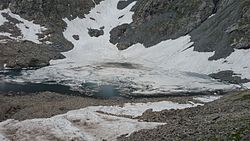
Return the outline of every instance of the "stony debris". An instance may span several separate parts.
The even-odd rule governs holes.
[[[7,43],[1,43],[0,46],[0,56],[1,56],[0,60],[0,64],[6,64],[5,67],[13,68],[17,69],[28,68],[34,68],[48,66],[51,59],[63,59],[64,57],[63,55],[49,47],[50,46],[43,45],[39,45],[29,41],[18,42],[10,41]]]
[[[248,141],[250,132],[250,103],[249,98],[250,94],[248,90],[247,92],[243,92],[231,94],[211,103],[208,103],[203,106],[188,109],[173,111],[175,110],[167,110],[159,112],[153,112],[148,110],[145,114],[139,118],[143,121],[158,122],[163,122],[167,124],[155,129],[147,130],[142,130],[138,132],[134,133],[128,137],[122,136],[117,140],[122,141],[139,141],[143,140],[147,141],[178,140],[236,140]]]

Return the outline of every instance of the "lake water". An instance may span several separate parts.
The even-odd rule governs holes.
[[[100,86],[96,84],[92,83],[86,83],[82,84],[81,92],[73,90],[71,87],[63,85],[57,84],[49,84],[37,83],[11,82],[7,82],[0,78],[0,92],[8,93],[12,92],[15,93],[19,92],[26,93],[33,93],[44,92],[48,91],[58,93],[70,95],[85,96],[89,96],[99,98],[122,98],[122,97],[116,87],[112,85],[102,85]],[[9,77],[13,77],[19,75],[20,75],[20,71],[8,71],[4,72],[0,72],[0,76],[4,76],[8,75]]]
[[[84,96],[88,96],[97,98],[112,99],[117,99],[130,97],[129,94],[132,88],[120,88],[119,86],[109,85],[99,85],[95,83],[91,83],[87,82],[82,84],[76,90],[72,89],[72,87],[61,84],[57,84],[56,82],[36,83],[20,82],[6,82],[4,78],[7,76],[10,78],[21,75],[21,71],[15,70],[7,70],[9,71],[3,70],[5,71],[0,71],[0,92],[9,93],[13,92],[14,93],[32,94],[33,93],[45,92],[48,91],[63,94],[69,95]],[[177,93],[165,94],[143,95],[133,95],[133,98],[150,97],[155,97],[176,96],[185,96],[190,95],[188,96],[199,95],[209,95],[215,93],[219,94],[223,94],[223,92],[219,91],[205,91],[203,92]],[[114,64],[110,64],[108,65],[112,65]]]

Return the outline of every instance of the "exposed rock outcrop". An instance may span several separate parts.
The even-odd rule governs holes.
[[[51,59],[55,59],[62,58],[62,55],[57,56],[61,52],[67,51],[73,48],[72,43],[66,40],[62,34],[65,28],[66,28],[66,24],[63,20],[63,18],[73,19],[77,17],[83,18],[85,13],[86,14],[89,12],[91,8],[95,6],[95,2],[98,4],[101,0],[95,0],[94,2],[91,0],[28,0],[3,0],[0,4],[0,10],[9,8],[13,13],[19,15],[23,18],[44,26],[48,29],[38,36],[42,38],[46,35],[50,35],[45,39],[53,44],[45,45],[47,44],[40,45],[32,43],[21,42],[17,42],[12,39],[11,43],[5,44],[0,43],[0,53],[5,55],[1,55],[0,64],[0,68],[2,68],[3,64],[7,64],[8,67],[19,68],[30,66],[36,67],[40,67],[48,65]],[[0,30],[2,31],[9,30],[12,26],[12,32],[17,33],[13,35],[18,36],[20,33],[13,23],[8,22],[1,26],[0,25]],[[16,55],[16,49],[23,53],[17,53],[20,55]],[[18,61],[14,59],[14,58],[18,58]],[[5,15],[8,16],[8,14]]]
[[[215,15],[204,22],[200,26],[190,33],[194,42],[194,50],[201,52],[211,52],[215,51],[215,54],[208,59],[212,60],[216,60],[221,58],[225,58],[231,54],[235,49],[248,49],[250,44],[250,36],[249,32],[250,26],[249,28],[250,18],[250,0],[221,0],[217,3],[216,10],[217,8]]]
[[[9,67],[17,69],[26,68],[43,67],[49,65],[49,61],[52,59],[61,59],[65,57],[59,53],[61,52],[54,50],[52,46],[40,45],[28,41],[25,41],[21,42],[10,42],[2,44],[0,44],[0,49],[1,47],[0,54],[0,63],[4,63],[8,65],[6,66]]]
[[[88,29],[88,34],[92,37],[98,37],[104,35],[104,31],[101,29],[90,29],[92,28]]]
[[[132,10],[135,12],[132,23],[119,26],[115,28],[111,31],[111,37],[110,42],[117,45],[117,47],[121,50],[125,49],[134,44],[141,43],[146,47],[150,47],[157,44],[162,41],[169,39],[173,39],[190,33],[194,42],[194,51],[205,52],[211,52],[215,51],[215,54],[208,59],[215,60],[229,56],[235,49],[249,49],[250,41],[249,29],[250,17],[250,0],[194,0],[190,1],[180,0],[182,1],[168,0],[164,1],[158,0],[139,0]]]
[[[110,42],[114,44],[118,43],[117,47],[120,49],[125,49],[134,44],[138,43],[142,43],[144,46],[149,47],[159,43],[164,40],[175,38],[187,34],[191,31],[196,28],[210,16],[213,12],[215,6],[212,0],[190,0],[192,1],[181,0],[177,1],[173,0],[164,0],[166,1],[158,0],[139,0],[132,10],[136,13],[133,16],[133,22],[128,25],[122,25],[115,28],[111,32],[111,37]]]

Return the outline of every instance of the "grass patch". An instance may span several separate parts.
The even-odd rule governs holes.
[[[240,93],[237,95],[237,99],[235,100],[245,101],[246,100],[250,100],[250,91],[247,91],[245,92]]]

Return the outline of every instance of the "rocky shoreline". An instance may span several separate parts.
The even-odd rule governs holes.
[[[83,96],[79,96],[64,94],[50,92],[32,93],[21,93],[23,92],[15,93],[14,92],[6,93],[0,92],[0,107],[2,107],[0,111],[0,121],[8,119],[13,119],[22,120],[34,118],[47,118],[56,115],[64,113],[68,111],[87,107],[88,106],[96,106],[101,105],[105,106],[116,105],[121,105],[125,103],[134,102],[132,103],[144,102],[142,103],[149,102],[164,101],[164,100],[182,103],[187,103],[185,102],[192,99],[192,97],[186,96],[165,97],[147,98],[126,98],[120,97],[108,99],[104,98],[96,98]]]

